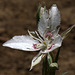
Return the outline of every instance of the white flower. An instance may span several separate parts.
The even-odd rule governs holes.
[[[49,11],[49,15],[47,10],[44,11],[43,7],[42,9],[41,7],[41,13],[42,13],[38,26],[38,33],[37,31],[33,32],[30,32],[28,29],[28,32],[30,36],[26,35],[18,36],[13,37],[12,39],[4,43],[3,46],[5,46],[13,48],[22,50],[27,51],[36,51],[40,50],[39,54],[34,57],[32,61],[30,70],[44,58],[48,52],[50,52],[57,48],[61,46],[62,42],[62,41],[67,33],[69,33],[71,30],[75,25],[70,28],[65,32],[60,35],[58,34],[59,30],[59,28],[57,28],[60,24],[60,14],[58,9],[56,5],[54,4]]]

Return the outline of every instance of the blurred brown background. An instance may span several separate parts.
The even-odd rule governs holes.
[[[60,32],[62,32],[72,25],[75,24],[75,0],[0,0],[0,75],[42,75],[42,62],[36,66],[35,66],[31,72],[29,70],[32,58],[39,52],[26,52],[14,49],[8,48],[2,46],[3,43],[8,40],[12,37],[16,35],[23,35],[28,34],[27,32],[28,28],[30,30],[35,30],[37,29],[36,24],[36,14],[39,3],[43,4],[41,5],[46,5],[48,10],[50,8],[52,4],[57,4],[58,7],[61,13],[61,27],[60,25],[61,29]],[[68,37],[63,41],[63,44],[61,50],[59,62],[59,70],[57,71],[57,75],[61,75],[61,73],[68,71],[68,74],[65,75],[75,75],[75,27],[70,33]]]

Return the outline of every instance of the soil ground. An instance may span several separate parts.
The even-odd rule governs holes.
[[[13,36],[18,35],[24,35],[28,34],[27,32],[28,28],[30,30],[35,30],[37,29],[36,22],[36,14],[39,3],[43,5],[46,5],[48,10],[50,8],[52,4],[57,4],[58,7],[60,11],[61,15],[61,23],[60,28],[61,26],[60,33],[66,30],[66,29],[74,24],[75,24],[75,0],[0,0],[0,75],[42,75],[42,62],[36,66],[34,67],[32,71],[29,71],[30,66],[32,58],[39,52],[27,52],[14,49],[3,47],[2,44],[6,41],[12,38]],[[60,74],[67,71],[69,73],[65,75],[75,75],[75,27],[70,33],[68,37],[63,41],[63,43],[60,54],[59,63],[59,70],[57,71],[57,75],[62,75]]]

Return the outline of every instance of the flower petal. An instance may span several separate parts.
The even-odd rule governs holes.
[[[54,39],[58,34],[60,29],[60,28],[61,27],[57,28],[53,31],[51,32],[52,34]]]
[[[21,35],[23,36],[15,36],[10,40],[9,40],[2,45],[5,46],[6,46],[11,48],[23,50],[28,51],[35,51],[39,49],[35,49],[31,46],[34,46],[32,45],[39,42],[35,40],[30,37],[31,36],[25,35],[27,36]]]
[[[45,32],[47,28],[48,24],[48,12],[46,10],[43,15],[42,15],[38,24],[38,30],[39,34],[43,37],[43,35]]]
[[[39,54],[34,57],[31,63],[31,68],[30,69],[31,71],[33,67],[39,63],[40,63],[40,62],[46,54],[42,54],[40,50]]]
[[[57,4],[53,4],[53,5],[50,10],[49,13],[50,20],[49,23],[51,26],[51,30],[50,28],[51,31],[55,29],[56,29],[57,26],[60,25],[60,13],[56,5]]]
[[[61,46],[62,42],[62,39],[60,35],[56,36],[56,37],[53,42],[53,44],[54,44],[50,50],[47,50],[41,52],[43,53],[47,53],[52,51],[57,48]]]
[[[67,35],[75,26],[74,24],[73,26],[72,26],[65,31],[61,34],[62,39],[64,39]]]

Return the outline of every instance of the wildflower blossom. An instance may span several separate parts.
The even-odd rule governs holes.
[[[48,13],[48,10],[44,10],[43,6],[42,8],[41,6],[40,15],[41,15],[40,19],[38,23],[38,31],[32,32],[28,30],[29,35],[15,36],[10,40],[4,43],[3,46],[5,46],[13,48],[22,50],[27,51],[36,51],[40,50],[38,54],[38,55],[35,56],[32,61],[30,71],[33,67],[34,66],[40,62],[46,55],[48,53],[61,46],[63,38],[64,39],[66,35],[66,34],[70,32],[71,30],[75,25],[74,25],[70,28],[60,35],[61,34],[58,34],[60,28],[58,27],[60,24],[60,13],[56,5],[54,4],[49,11]]]

